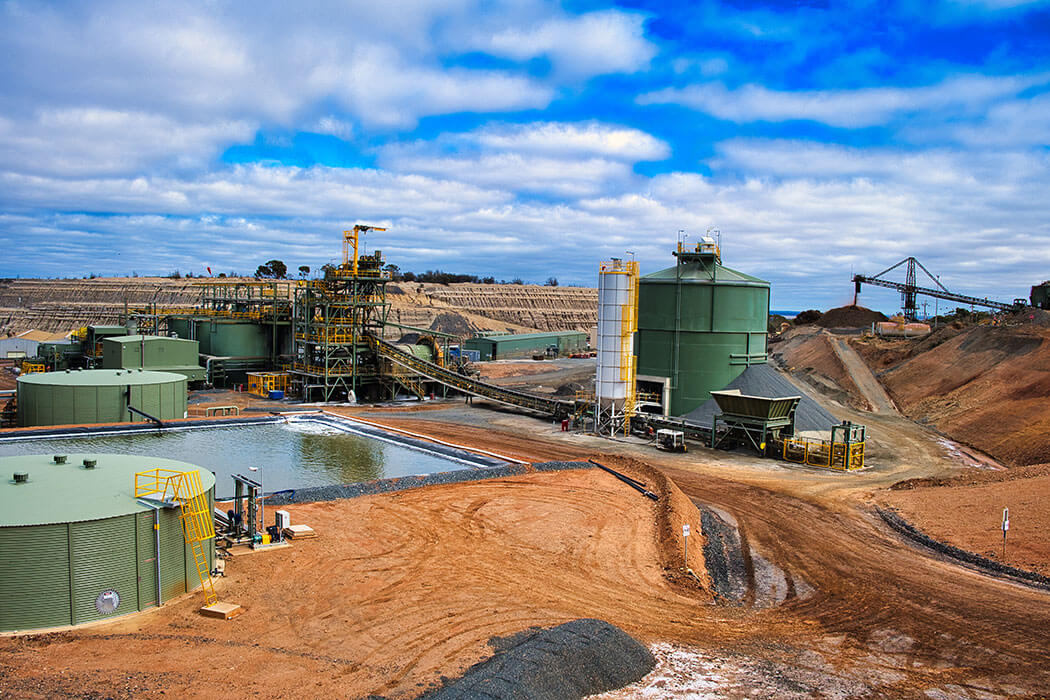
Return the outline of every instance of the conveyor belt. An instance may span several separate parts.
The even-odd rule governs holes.
[[[462,375],[421,359],[383,340],[369,334],[368,339],[373,350],[379,355],[426,378],[465,393],[487,399],[495,402],[528,410],[545,415],[558,417],[573,414],[576,404],[572,401],[534,395],[490,384]]]

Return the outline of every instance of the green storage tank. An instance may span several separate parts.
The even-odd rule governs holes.
[[[159,468],[180,471],[199,471],[202,488],[207,492],[210,506],[214,507],[214,474],[193,465],[173,460],[113,454],[69,454],[61,465],[51,454],[0,458],[0,596],[0,632],[77,625],[150,608],[200,586],[190,547],[184,540],[178,506],[134,498],[134,473]],[[210,571],[214,564],[214,539],[204,545]],[[95,460],[94,468],[85,468],[84,460]]]
[[[637,342],[636,349],[639,386],[644,393],[663,393],[664,413],[682,416],[711,398],[711,391],[722,389],[748,366],[767,362],[766,341],[770,291],[768,282],[722,266],[718,249],[711,239],[705,238],[693,251],[678,249],[676,266],[640,277]]]
[[[163,421],[187,417],[187,381],[185,376],[173,373],[136,370],[97,369],[93,370],[68,370],[57,372],[35,373],[19,377],[17,384],[18,426],[38,426],[128,422],[139,422],[148,420],[127,410],[129,405]]]
[[[103,354],[102,367],[106,369],[144,369],[181,374],[189,381],[201,381],[205,379],[205,369],[199,365],[198,341],[159,336],[130,335],[116,338],[107,338],[102,341]]]
[[[200,353],[221,357],[269,357],[272,342],[270,326],[248,322],[208,319],[194,319],[193,324],[194,328],[192,339],[199,341]]]

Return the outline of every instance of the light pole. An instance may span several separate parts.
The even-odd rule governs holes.
[[[260,529],[261,533],[266,532],[265,519],[265,495],[263,485],[263,475],[261,467],[248,467],[249,471],[256,472],[259,474],[260,497]]]

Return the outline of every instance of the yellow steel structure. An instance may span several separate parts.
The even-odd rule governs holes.
[[[135,473],[134,478],[135,498],[151,497],[161,501],[170,501],[179,503],[185,541],[191,548],[201,587],[204,592],[207,606],[218,602],[203,544],[215,536],[211,508],[200,478],[200,472],[195,470],[186,472],[160,468]]]
[[[21,368],[21,372],[23,375],[33,373],[37,373],[46,372],[46,365],[41,362],[35,362],[23,360]]]
[[[280,391],[287,392],[289,384],[289,374],[282,372],[247,372],[248,386],[248,393],[265,398],[268,397],[271,391]]]
[[[865,442],[856,442],[848,443],[798,438],[788,438],[783,440],[782,453],[782,458],[786,461],[842,471],[851,471],[860,469],[864,467],[865,450]]]
[[[358,254],[359,240],[360,236],[368,231],[386,231],[386,228],[356,224],[352,230],[344,230],[343,247],[343,268],[348,269],[353,276],[357,276],[359,272],[358,267]],[[350,254],[352,248],[352,260]]]

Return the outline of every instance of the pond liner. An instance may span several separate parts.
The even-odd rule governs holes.
[[[498,466],[383,479],[348,484],[288,489],[266,495],[267,506],[273,506],[347,499],[437,485],[459,483],[515,476],[527,473],[529,469],[526,465],[505,464]],[[546,462],[531,465],[532,470],[544,472],[579,469],[590,469],[594,467],[586,462]]]

